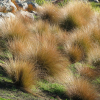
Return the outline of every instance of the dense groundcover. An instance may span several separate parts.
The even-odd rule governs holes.
[[[58,3],[52,2],[42,2],[36,1],[42,4],[40,5],[32,5],[35,3],[27,3],[29,7],[23,8],[23,6],[19,6],[17,2],[13,0],[13,4],[16,6],[16,10],[12,5],[10,11],[5,8],[0,8],[3,16],[0,17],[0,92],[1,92],[0,96],[0,100],[59,100],[100,100],[100,88],[99,90],[100,84],[100,42],[100,13],[94,10],[89,2],[75,1],[71,1],[64,3],[64,1]]]

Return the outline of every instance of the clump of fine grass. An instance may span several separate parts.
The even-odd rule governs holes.
[[[9,62],[7,62],[4,68],[5,69],[7,73],[10,77],[16,86],[20,87],[24,89],[31,89],[32,87],[35,83],[36,80],[35,77],[36,79],[34,69],[34,65],[30,63],[27,61],[27,62],[22,60],[14,59],[16,60],[10,59]]]
[[[94,26],[91,30],[91,37],[96,44],[97,42],[100,46],[100,33],[99,35],[100,32],[99,25],[100,27],[99,22],[100,22],[98,18],[98,22],[97,22],[95,26],[94,24]]]
[[[18,38],[22,38],[23,39],[29,36],[29,33],[26,27],[22,22],[20,19],[18,19],[15,17],[16,18],[4,19],[4,23],[2,23],[2,26],[0,28],[1,32],[0,35],[4,38],[9,39],[13,39],[14,37]]]
[[[57,51],[55,41],[54,42],[53,38],[49,37],[41,37],[40,40],[40,44],[33,56],[33,60],[32,58],[31,61],[34,60],[35,60],[36,64],[36,70],[38,71],[37,75],[38,73],[39,78],[44,79],[48,77],[49,76],[53,77],[57,77],[58,76],[59,78],[59,74],[63,73],[64,69],[65,70],[68,63],[61,55],[59,51]]]
[[[45,3],[47,4],[42,5],[42,10],[41,8],[39,9],[38,10],[39,15],[40,15],[43,20],[47,20],[52,23],[58,23],[60,18],[61,18],[61,15],[59,7],[54,5],[50,3]]]
[[[97,67],[99,67],[100,65],[100,48],[98,46],[90,50],[88,54],[87,61],[90,65]]]
[[[78,73],[82,76],[86,78],[87,77],[89,79],[93,79],[99,76],[98,72],[93,68],[92,69],[89,65],[85,64],[76,64],[75,67]]]
[[[83,26],[87,25],[90,20],[93,13],[92,9],[91,11],[91,6],[90,5],[83,2],[77,2],[71,1],[73,2],[69,2],[66,6],[62,8],[62,12],[65,13],[65,14],[61,21],[60,26],[62,29],[69,31],[73,30],[75,28],[79,28]]]
[[[20,59],[27,60],[29,60],[31,55],[35,53],[37,50],[39,44],[39,40],[38,40],[36,35],[29,35],[29,37],[23,39],[23,38],[20,39],[15,37],[15,38],[12,39],[14,40],[8,40],[7,46],[9,50],[12,54],[15,59],[16,57]]]
[[[70,49],[68,53],[69,61],[70,59],[71,63],[73,63],[78,62],[82,60],[83,54],[82,49],[81,51],[80,47],[76,46],[74,46],[71,48]]]
[[[76,78],[73,80],[71,80],[67,87],[67,92],[66,92],[69,97],[74,100],[93,100],[91,99],[96,100],[98,98],[98,94],[94,86],[90,83],[89,82],[88,80],[80,78]]]
[[[37,34],[38,33],[40,35],[46,34],[44,35],[49,34],[50,34],[50,29],[51,27],[49,23],[47,22],[42,21],[44,20],[39,20],[35,22],[32,27],[32,31]]]
[[[8,41],[8,48],[11,53],[12,53],[13,57],[17,57],[22,59],[26,59],[27,57],[28,51],[30,50],[31,52],[32,46],[31,47],[32,43],[30,42],[26,39],[27,40],[24,40],[20,39],[22,40],[18,39],[13,39],[13,41]]]
[[[91,39],[90,38],[85,36],[86,37],[78,38],[79,39],[75,40],[74,45],[81,47],[80,48],[83,52],[83,53],[85,57],[91,47]]]
[[[69,40],[65,42],[64,49],[65,52],[67,57],[69,58],[72,63],[74,63],[78,61],[86,60],[87,55],[89,51],[92,47],[92,41],[89,34],[86,33],[88,32],[83,32],[81,31],[77,32],[76,30],[76,32],[69,36]]]

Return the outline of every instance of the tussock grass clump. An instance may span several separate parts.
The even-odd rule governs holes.
[[[100,46],[100,30],[99,26],[100,28],[99,21],[100,23],[99,19],[100,20],[99,18],[98,23],[97,22],[95,26],[94,24],[94,26],[91,30],[91,38],[93,39],[94,43],[96,43],[97,45],[97,42]]]
[[[42,9],[40,8],[39,7],[38,12],[43,20],[47,20],[52,23],[58,23],[60,18],[61,18],[62,15],[61,14],[59,7],[50,3],[47,3],[41,6],[44,7]]]
[[[32,31],[37,34],[41,35],[46,34],[44,35],[49,34],[50,34],[50,29],[51,27],[49,23],[47,22],[42,21],[44,20],[39,20],[35,22],[32,27]]]
[[[34,84],[35,84],[35,80],[37,80],[35,78],[34,65],[30,63],[27,61],[27,62],[22,60],[14,59],[16,60],[10,59],[9,62],[7,62],[5,67],[4,68],[7,72],[7,73],[10,77],[16,86],[21,87],[27,89],[31,89]]]
[[[23,39],[29,36],[30,33],[28,31],[26,27],[22,22],[20,19],[15,18],[11,18],[9,19],[5,19],[4,22],[0,28],[1,32],[1,34],[0,35],[4,38],[8,39],[12,39],[16,37],[17,38],[22,38]]]
[[[56,48],[53,44],[52,46],[52,41],[51,44],[49,40],[49,43],[45,43],[48,41],[43,40],[45,41],[41,40],[43,41],[39,48],[38,49],[36,53],[36,54],[33,55],[33,57],[36,63],[36,70],[38,71],[37,75],[38,73],[39,78],[45,79],[46,78],[49,76],[54,77],[59,77],[60,74],[64,74],[63,73],[66,68],[68,64],[68,63],[61,55],[56,49]]]
[[[95,69],[90,67],[89,65],[85,64],[76,64],[75,67],[78,73],[82,76],[86,78],[87,77],[89,79],[93,79],[99,76],[99,74]]]
[[[83,2],[80,2],[76,1],[78,2],[73,1],[71,2],[69,2],[66,6],[62,8],[62,12],[66,13],[65,14],[62,20],[61,19],[61,24],[60,25],[62,29],[69,31],[73,30],[75,28],[79,28],[86,25],[90,20],[93,13],[92,9],[91,11],[91,6],[90,5]]]
[[[23,59],[27,59],[29,51],[32,51],[33,47],[32,49],[32,42],[26,39],[27,40],[17,39],[13,39],[13,41],[8,41],[8,48],[11,53],[12,53],[13,57],[17,57]]]
[[[95,47],[95,48],[90,50],[88,54],[87,61],[90,65],[97,67],[99,67],[100,65],[100,47]]]
[[[78,39],[74,41],[74,45],[79,46],[82,51],[83,51],[84,55],[88,53],[88,52],[91,47],[91,39],[89,37],[86,36],[82,37],[76,38]]]
[[[90,83],[89,82],[88,80],[80,78],[76,78],[70,82],[67,88],[67,95],[74,100],[93,100],[91,99],[96,100],[98,96],[98,95],[97,91],[96,91],[94,86]]]
[[[82,60],[83,56],[83,53],[81,49],[79,48],[81,47],[76,46],[72,46],[74,47],[71,47],[68,53],[69,61],[70,59],[71,63],[74,63]]]
[[[84,32],[80,31],[78,32],[77,30],[76,32],[69,36],[69,37],[68,41],[66,41],[64,46],[64,50],[67,56],[70,60],[70,61],[74,63],[78,61],[86,60],[87,55],[89,51],[92,47],[92,41],[89,34],[86,33],[88,32]]]
[[[28,61],[30,60],[30,56],[35,54],[36,53],[39,46],[39,40],[38,36],[34,35],[35,34],[31,35],[30,33],[29,37],[22,39],[24,38],[19,39],[21,38],[16,38],[16,37],[12,39],[14,40],[8,40],[7,46],[9,50],[12,54],[12,55],[15,59],[16,57],[20,59],[27,60],[25,61],[29,60]]]

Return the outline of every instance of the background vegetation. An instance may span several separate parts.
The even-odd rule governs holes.
[[[5,18],[3,21],[2,25],[0,25],[0,100],[39,100],[68,100],[99,100],[100,98],[100,52],[100,12],[99,3],[90,2],[86,3],[82,2],[72,1],[63,0],[63,1],[57,3],[53,2],[47,2],[43,0],[35,0],[40,6],[34,10],[37,12],[37,15],[34,15],[35,17],[34,21],[33,21],[27,17],[23,17],[17,13],[13,13],[17,16],[14,18],[9,18],[11,19]],[[34,9],[30,6],[28,10],[30,11]]]

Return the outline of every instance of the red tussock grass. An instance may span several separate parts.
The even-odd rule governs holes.
[[[16,86],[26,89],[31,89],[32,87],[35,83],[36,80],[35,77],[36,79],[34,69],[34,65],[30,63],[27,61],[27,62],[22,60],[14,59],[16,60],[10,59],[9,62],[7,62],[5,67],[3,68],[5,69],[7,73],[10,77]]]
[[[63,72],[66,68],[68,64],[68,62],[61,56],[60,52],[58,52],[56,47],[55,40],[52,40],[54,39],[50,37],[50,39],[47,35],[47,38],[45,35],[44,37],[40,37],[40,41],[38,42],[40,42],[39,47],[38,47],[36,52],[33,56],[33,59],[30,60],[35,60],[36,64],[36,70],[38,71],[37,75],[38,73],[39,78],[43,79],[48,77],[49,76],[54,77],[58,77],[62,72],[63,74]]]
[[[66,92],[69,97],[74,100],[96,100],[98,96],[98,94],[94,86],[90,83],[89,82],[88,80],[80,78],[79,79],[75,78],[74,80],[70,81],[70,82],[67,87],[67,92]]]
[[[47,20],[52,23],[58,23],[60,18],[61,18],[62,15],[61,14],[59,7],[49,3],[42,5],[42,8],[39,8],[38,11],[37,11],[43,20]]]
[[[32,49],[32,45],[31,42],[28,41],[25,41],[25,40],[23,41],[23,40],[15,39],[13,41],[8,41],[8,47],[10,52],[11,52],[14,57],[17,57],[23,59],[24,58],[24,59],[28,57],[26,55],[30,49]],[[27,39],[26,39],[27,40]],[[25,56],[26,56],[26,57]],[[25,58],[24,57],[25,57]]]
[[[73,46],[73,48],[72,46],[68,52],[68,57],[72,64],[73,63],[78,62],[82,60],[83,56],[83,53],[81,49],[79,49],[81,48],[77,46]]]
[[[69,58],[73,59],[74,63],[76,59],[76,61],[85,60],[89,51],[92,47],[92,41],[89,34],[86,33],[88,32],[84,32],[80,31],[78,32],[77,30],[76,32],[70,35],[68,41],[66,41],[64,46],[64,50],[69,57]],[[79,51],[79,55],[78,53]]]
[[[94,24],[94,26],[91,30],[91,37],[96,44],[97,42],[100,46],[100,30],[99,26],[100,28],[99,21],[100,23],[99,19],[100,20],[99,18],[98,23],[97,22],[95,26]]]
[[[58,44],[62,44],[63,45],[66,39],[67,41],[68,37],[68,32],[66,32],[60,29],[61,28],[57,25],[52,25],[50,28],[50,32],[55,35],[56,41],[57,39]]]
[[[28,60],[29,60],[31,54],[34,54],[37,50],[39,43],[39,41],[35,35],[30,35],[30,37],[22,39],[19,39],[13,38],[13,40],[8,40],[8,44],[7,45],[9,50],[12,54],[14,58],[17,57],[20,59],[23,59],[27,61]]]
[[[33,32],[40,35],[46,34],[45,35],[51,32],[50,31],[51,25],[47,22],[42,21],[44,20],[39,20],[35,22],[32,27]]]
[[[42,47],[37,53],[35,60],[36,58],[36,69],[39,70],[40,78],[44,78],[48,76],[57,77],[61,74],[63,74],[63,73],[67,66],[67,62],[64,61],[64,58],[60,57],[60,55],[55,49],[51,47],[45,48]]]
[[[91,65],[97,67],[99,67],[100,65],[100,47],[98,46],[94,48],[89,51],[87,58],[87,62]]]
[[[89,79],[93,79],[99,76],[99,73],[94,69],[89,67],[89,65],[85,64],[77,64],[79,65],[75,65],[75,69],[76,68],[78,73],[82,76],[86,78],[87,77]]]
[[[93,14],[93,12],[90,5],[83,2],[77,1],[78,2],[74,1],[71,1],[73,2],[69,2],[66,6],[61,9],[61,12],[65,13],[65,14],[61,20],[60,27],[65,30],[70,31],[74,29],[75,28],[79,28],[83,26],[87,25],[87,24],[90,20]]]
[[[88,52],[91,48],[91,39],[89,37],[85,36],[83,37],[81,37],[74,41],[74,45],[81,47],[80,48],[83,52],[84,56],[86,56]]]
[[[30,33],[29,32],[24,24],[25,23],[21,23],[23,22],[19,19],[15,18],[10,18],[12,19],[5,19],[4,23],[2,23],[2,27],[0,28],[1,30],[1,35],[3,38],[12,39],[16,37],[17,38],[22,38],[23,39],[29,36]]]
[[[54,44],[56,43],[57,46],[58,44],[57,48],[59,49],[63,49],[63,45],[65,41],[68,37],[66,32],[61,30],[58,25],[50,25],[46,20],[45,22],[42,20],[38,20],[38,21],[34,23],[31,29],[34,33],[38,34],[43,37],[47,39],[48,38],[47,42],[48,40],[52,41],[51,40],[55,41]]]

